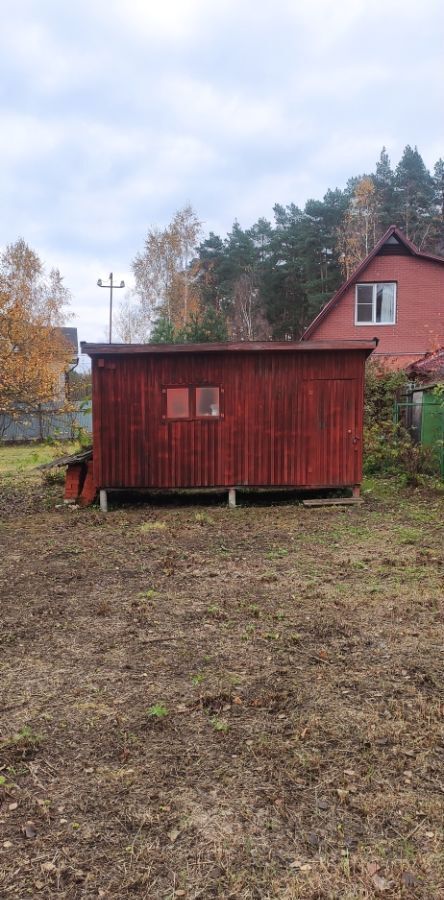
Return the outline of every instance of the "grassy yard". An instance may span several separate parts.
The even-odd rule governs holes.
[[[3,482],[7,479],[15,479],[23,474],[29,480],[37,480],[38,475],[34,468],[40,464],[49,462],[53,459],[75,449],[76,445],[63,442],[65,443],[58,444],[39,443],[8,446],[0,444],[0,478]]]
[[[368,484],[363,507],[308,509],[292,502],[245,505],[231,511],[224,505],[163,504],[114,507],[105,518],[97,509],[69,509],[61,504],[62,484],[42,481],[30,468],[39,449],[0,450],[1,741],[0,746],[0,898],[119,898],[254,900],[346,900],[375,897],[432,899],[444,897],[443,816],[444,805],[443,494],[436,485],[410,490],[388,481]]]

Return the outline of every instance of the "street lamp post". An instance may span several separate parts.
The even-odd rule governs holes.
[[[110,289],[109,316],[109,343],[112,344],[112,321],[113,299],[113,289],[120,289],[125,287],[125,284],[123,280],[120,283],[120,285],[115,285],[113,282],[113,273],[111,272],[109,276],[109,284],[103,284],[102,279],[98,279],[97,286]]]

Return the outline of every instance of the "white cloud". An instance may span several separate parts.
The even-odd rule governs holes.
[[[177,75],[163,83],[162,92],[165,103],[172,109],[176,120],[185,127],[191,123],[195,127],[212,135],[223,135],[226,142],[233,142],[240,139],[263,137],[282,127],[284,123],[284,113],[281,101],[275,96],[266,97],[254,96],[251,91],[242,90],[241,86],[233,90],[228,90],[209,82]]]
[[[321,196],[328,187],[342,186],[348,177],[372,168],[384,143],[396,165],[405,143],[417,144],[429,168],[444,152],[444,138],[440,118],[444,16],[440,0],[393,0],[389,7],[384,0],[344,0],[339,4],[330,0],[255,2],[251,0],[163,0],[162,4],[149,0],[79,0],[75,6],[52,0],[9,2],[0,33],[0,83],[7,86],[0,98],[2,141],[0,148],[0,187],[2,195],[1,245],[23,235],[47,261],[60,266],[72,291],[82,337],[103,339],[106,322],[106,292],[95,288],[97,278],[119,269],[119,277],[129,277],[130,262],[150,225],[164,225],[188,198],[209,227],[224,233],[236,217],[247,226],[261,215],[271,216],[274,202],[303,204],[309,196]]]
[[[15,166],[25,160],[33,161],[53,153],[61,147],[65,139],[65,129],[61,124],[43,120],[32,114],[23,114],[12,112],[4,112],[1,117],[1,124],[3,135],[8,137],[0,143],[0,168],[9,165]]]
[[[97,77],[101,73],[102,64],[100,52],[89,50],[86,44],[74,46],[70,46],[69,42],[58,40],[57,35],[52,29],[53,19],[46,22],[35,19],[36,8],[30,10],[30,15],[23,15],[19,4],[9,16],[3,18],[0,36],[0,47],[3,57],[10,61],[11,73],[18,72],[29,79],[29,89],[34,94],[40,92],[44,95],[59,94]]]
[[[140,39],[166,39],[170,41],[182,41],[192,36],[198,26],[200,20],[208,7],[208,0],[164,0],[157,2],[153,0],[132,0],[128,3],[124,0],[113,0],[100,4],[104,16],[113,16],[121,28],[133,32]]]
[[[92,258],[85,262],[84,258],[68,253],[55,253],[49,248],[41,245],[38,249],[39,254],[46,262],[47,269],[55,265],[60,269],[65,285],[72,291],[72,302],[69,310],[73,315],[69,323],[78,329],[79,341],[98,341],[106,339],[109,313],[109,291],[105,288],[98,288],[97,279],[101,277],[104,283],[108,283],[109,272],[113,270],[114,280],[117,285],[123,279],[128,290],[135,284],[132,273],[121,261],[104,256]],[[113,293],[113,307],[117,308],[124,290],[117,289]]]

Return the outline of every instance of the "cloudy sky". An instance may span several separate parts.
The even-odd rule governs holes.
[[[131,258],[141,248],[149,225],[166,225],[177,209],[190,200],[207,230],[225,233],[236,217],[247,228],[261,215],[271,218],[274,202],[303,204],[310,197],[321,198],[329,187],[343,186],[350,175],[372,170],[384,143],[395,165],[406,143],[416,144],[429,168],[444,154],[444,5],[442,0],[234,0],[78,0],[76,4],[51,0],[1,0],[2,22],[0,33],[0,99],[1,109],[0,184],[1,188],[0,247],[23,236],[48,265],[58,265],[73,296],[72,309],[81,340],[105,339],[108,293],[96,287],[97,277],[106,278],[111,269],[131,285]]]

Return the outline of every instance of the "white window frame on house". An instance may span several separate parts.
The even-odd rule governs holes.
[[[355,285],[355,326],[375,326],[392,325],[396,324],[397,308],[397,282],[379,282],[375,283],[369,282],[362,282]],[[377,321],[377,300],[378,288],[386,286],[393,287],[393,318],[381,321]],[[358,293],[360,287],[372,288],[372,320],[364,321],[358,321]]]

